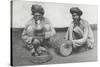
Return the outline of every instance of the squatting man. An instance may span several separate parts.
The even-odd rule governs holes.
[[[43,51],[47,51],[48,48],[47,48],[49,44],[50,38],[54,35],[56,34],[55,30],[52,26],[50,22],[47,18],[44,17],[44,10],[42,6],[38,5],[32,5],[31,9],[32,15],[33,16],[29,21],[27,25],[26,23],[26,28],[25,26],[24,30],[22,34],[22,38],[26,43],[27,47],[30,48],[33,56],[41,55],[43,52]]]
[[[69,40],[70,41],[70,45],[71,43],[73,47],[75,49],[77,49],[81,47],[85,47],[87,49],[92,49],[94,45],[94,38],[92,30],[88,22],[88,21],[85,20],[81,18],[81,17],[83,13],[78,7],[72,7],[71,9],[70,7],[70,12],[72,16],[73,21],[72,21],[68,30],[66,34],[66,40]]]

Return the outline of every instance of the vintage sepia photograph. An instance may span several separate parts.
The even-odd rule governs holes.
[[[12,0],[11,3],[11,66],[18,66],[37,65],[52,64],[71,63],[88,62],[92,62],[97,61],[97,36],[98,12],[98,7],[97,5],[79,4],[58,3],[50,2],[28,1]]]

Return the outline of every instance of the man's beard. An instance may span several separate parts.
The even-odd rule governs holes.
[[[78,19],[74,19],[74,23],[77,24],[79,23],[79,20]]]
[[[40,24],[40,20],[35,20],[36,25],[37,24]]]
[[[80,18],[78,19],[74,19],[74,23],[77,24],[79,24],[80,20]]]

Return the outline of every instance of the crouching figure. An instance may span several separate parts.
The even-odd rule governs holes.
[[[23,31],[22,36],[22,38],[26,44],[27,47],[31,49],[32,55],[35,56],[39,55],[48,50],[47,49],[46,47],[48,46],[50,38],[56,33],[54,29],[48,19],[43,16],[44,14],[44,8],[43,10],[42,6],[38,5],[32,5],[31,9],[32,13],[32,17],[33,16],[29,21],[27,25],[26,23],[26,26]]]
[[[63,56],[67,56],[70,55],[75,49],[75,51],[81,48],[82,47],[84,47],[86,50],[91,49],[94,47],[94,38],[92,30],[89,24],[86,20],[82,19],[81,16],[83,13],[78,7],[74,7],[70,9],[70,13],[72,14],[72,18],[73,20],[70,25],[70,26],[67,31],[66,34],[65,39],[60,40],[62,39],[57,40],[58,44],[54,47],[57,47],[58,52]]]
[[[72,18],[73,20],[70,25],[70,26],[67,31],[66,36],[66,40],[72,41],[71,42],[71,46],[72,44],[73,49],[78,49],[80,47],[85,47],[85,49],[92,49],[94,46],[94,38],[92,30],[89,24],[86,20],[82,19],[81,16],[83,13],[78,7],[72,7],[70,10],[71,15],[72,13]]]

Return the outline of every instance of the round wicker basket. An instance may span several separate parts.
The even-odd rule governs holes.
[[[33,58],[31,60],[32,63],[36,64],[40,64],[45,63],[51,60],[52,60],[53,56],[48,52],[44,54],[39,56],[33,56]]]
[[[71,54],[72,52],[72,42],[70,41],[68,41],[64,39],[56,39],[54,42],[54,44],[52,44],[52,47],[54,47],[56,52],[61,55],[63,56],[67,56]]]

